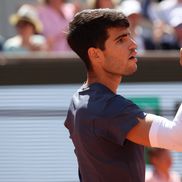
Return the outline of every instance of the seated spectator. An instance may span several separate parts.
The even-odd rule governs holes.
[[[172,158],[170,153],[171,152],[165,149],[154,148],[150,148],[148,152],[149,161],[151,164],[153,168],[152,167],[152,171],[147,171],[146,174],[146,182],[181,182],[180,176],[179,174],[175,172],[170,170],[170,169],[172,165]]]
[[[181,45],[180,44],[178,35],[179,26],[177,26],[176,21],[176,20],[181,18],[182,6],[182,0],[172,0],[174,1],[169,0],[165,0],[161,2],[160,2],[158,6],[158,20],[154,22],[154,40],[158,40],[158,42],[161,48],[164,49],[179,49]],[[157,31],[157,32],[155,31],[156,29]],[[177,33],[176,31],[177,29]]]
[[[127,16],[130,23],[130,26],[131,34],[138,45],[137,48],[139,51],[143,51],[149,49],[153,49],[153,43],[151,39],[152,35],[151,31],[147,31],[149,30],[142,26],[142,23],[141,23],[143,19],[142,15],[142,11],[141,2],[137,0],[124,0],[126,1],[122,1],[120,5],[116,8],[121,11]]]
[[[169,23],[171,27],[172,26],[174,29],[176,37],[177,43],[178,41],[178,46],[179,48],[182,47],[182,2],[181,0],[180,6],[176,6],[176,7],[172,9],[170,13],[171,15],[169,19]]]
[[[35,8],[31,5],[25,4],[20,7],[16,14],[13,14],[10,18],[10,23],[15,26],[17,33],[15,36],[5,41],[3,48],[4,51],[24,52],[31,51],[40,51],[47,50],[46,41],[46,40],[42,35],[37,34],[42,32],[42,25],[40,21],[37,16]]]
[[[65,0],[39,0],[40,4],[41,3],[38,9],[39,18],[43,24],[43,34],[46,38],[49,46],[50,51],[70,51],[70,49],[67,43],[66,36],[66,32],[70,21],[73,17],[76,11],[78,11],[78,3],[75,7],[75,5],[71,3],[66,3]]]

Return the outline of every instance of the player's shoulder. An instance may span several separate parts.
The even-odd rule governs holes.
[[[108,95],[106,98],[105,96],[104,103],[105,101],[104,106],[105,106],[104,109],[104,113],[108,114],[109,116],[113,116],[113,117],[121,114],[122,113],[123,113],[131,108],[131,111],[129,112],[132,112],[133,108],[137,107],[133,102],[124,97],[120,95]]]
[[[132,101],[126,98],[121,95],[116,94],[115,96],[114,94],[114,96],[110,98],[110,101],[115,105],[119,106],[123,108],[133,105],[135,105]]]

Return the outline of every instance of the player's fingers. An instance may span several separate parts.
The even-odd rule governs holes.
[[[182,67],[182,47],[180,50],[180,63]]]

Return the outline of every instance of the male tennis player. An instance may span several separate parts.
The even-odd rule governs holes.
[[[79,90],[73,95],[68,112],[65,125],[69,130],[71,138],[75,147],[75,152],[78,160],[81,182],[144,182],[145,178],[144,146],[149,146],[170,149],[178,151],[182,151],[182,107],[180,107],[173,122],[167,119],[159,116],[144,113],[137,105],[122,96],[117,94],[117,89],[123,77],[134,73],[137,69],[137,52],[136,50],[137,46],[130,33],[129,24],[128,19],[122,13],[115,10],[103,9],[97,9],[93,10],[84,10],[78,13],[70,24],[67,40],[70,46],[80,57],[87,67],[87,80]]]

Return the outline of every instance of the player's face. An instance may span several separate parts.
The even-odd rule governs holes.
[[[137,69],[137,64],[136,53],[137,55],[136,48],[137,48],[136,43],[132,38],[130,34],[130,32],[128,28],[109,28],[108,31],[109,38],[106,40],[105,45],[105,49],[103,52],[103,59],[102,66],[105,71],[109,73],[122,76],[126,75],[130,75],[134,73]]]

